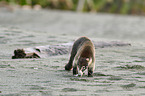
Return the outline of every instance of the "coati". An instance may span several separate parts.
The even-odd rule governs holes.
[[[68,71],[72,69],[73,67],[73,75],[77,75],[75,76],[79,75],[82,76],[84,71],[87,69],[88,71],[88,76],[93,76],[93,72],[95,68],[95,48],[92,42],[89,38],[85,37],[81,37],[75,41],[73,45],[70,58],[68,64],[65,65],[65,70],[69,70]]]

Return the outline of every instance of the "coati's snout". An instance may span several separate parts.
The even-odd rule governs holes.
[[[90,63],[90,58],[84,57],[80,57],[78,60],[78,65],[77,63],[78,67],[78,75],[81,76],[82,76],[85,70],[88,69],[89,61]]]
[[[88,66],[83,66],[79,68],[78,71],[78,75],[81,76],[82,76],[85,70],[88,69]]]

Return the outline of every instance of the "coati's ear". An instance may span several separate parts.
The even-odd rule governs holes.
[[[89,62],[89,58],[86,58],[86,61]]]

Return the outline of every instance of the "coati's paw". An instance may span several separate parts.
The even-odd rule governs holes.
[[[89,75],[87,76],[89,77],[93,77],[93,74]]]
[[[73,67],[67,64],[65,67],[65,70],[70,71],[72,68]]]
[[[93,72],[91,71],[88,72],[88,77],[93,77]]]
[[[74,74],[75,77],[79,76],[77,75],[79,74]]]

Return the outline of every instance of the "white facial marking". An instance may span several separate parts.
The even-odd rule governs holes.
[[[83,75],[83,73],[80,69],[80,71],[78,71],[78,75],[81,76]]]

